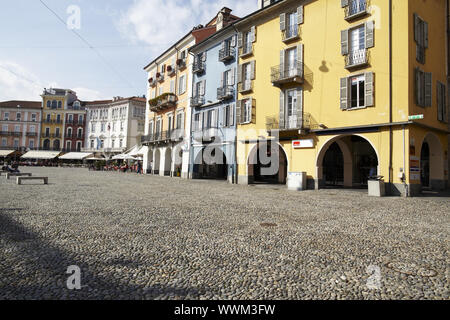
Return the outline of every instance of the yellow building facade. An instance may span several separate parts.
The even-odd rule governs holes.
[[[386,0],[336,0],[297,1],[283,0],[268,5],[238,22],[240,53],[238,79],[240,83],[236,114],[238,118],[237,147],[239,183],[286,183],[291,190],[316,189],[329,186],[365,188],[369,176],[383,176],[390,194],[414,195],[427,188],[442,190],[448,185],[448,150],[447,61],[446,2],[438,0],[422,1]],[[269,158],[278,160],[277,170],[271,171]]]

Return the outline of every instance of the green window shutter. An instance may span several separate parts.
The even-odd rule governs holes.
[[[299,128],[303,128],[303,90],[304,89],[300,88],[296,91],[297,104],[296,102],[296,115],[297,127]]]
[[[343,8],[348,6],[348,0],[341,0],[341,7]]]
[[[239,32],[237,35],[237,44],[238,48],[241,48],[243,45],[243,36],[242,32]]]
[[[424,74],[425,84],[425,102],[424,106],[427,107],[431,107],[432,105],[432,73],[426,73]]]
[[[349,39],[349,32],[348,30],[345,30],[341,31],[341,54],[345,56],[346,55],[348,55],[349,51],[349,45],[348,41]]]
[[[443,121],[443,113],[442,96],[442,86],[440,82],[437,82],[437,99],[438,115],[438,119],[439,121]]]
[[[341,110],[344,110],[348,109],[348,78],[341,78],[340,83],[340,106]]]
[[[297,46],[298,61],[297,68],[298,76],[299,74],[302,78],[303,77],[304,67],[303,69],[304,53],[304,44],[302,43]]]
[[[374,47],[374,30],[375,22],[373,21],[369,21],[365,23],[366,42],[365,44],[366,48],[370,48]]]
[[[279,116],[279,129],[284,129],[285,127],[285,95],[283,90],[280,90]]]
[[[250,62],[251,66],[251,73],[250,78],[251,80],[255,80],[256,72],[256,60],[254,60]]]
[[[298,24],[303,24],[304,22],[304,5],[302,5],[297,8],[297,14]]]
[[[369,73],[365,73],[365,106],[368,107],[374,106],[374,73],[372,72],[367,72]]]
[[[251,36],[252,42],[256,42],[256,28],[257,27],[253,26],[251,28]]]
[[[286,15],[287,14],[284,13],[280,14],[280,29],[281,31],[285,31],[286,29]]]
[[[242,100],[238,100],[236,103],[236,124],[238,125],[242,123],[241,119],[242,115]]]

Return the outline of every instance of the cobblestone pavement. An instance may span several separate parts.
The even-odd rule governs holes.
[[[216,181],[197,181],[107,172],[90,172],[85,169],[23,168],[24,172],[49,176],[50,186],[27,183],[21,186],[0,176],[0,299],[449,299],[449,220],[450,197],[401,198],[369,198],[363,191],[331,190],[291,192],[280,186],[238,186]],[[67,267],[75,264],[81,268],[81,290],[71,291],[66,288]]]

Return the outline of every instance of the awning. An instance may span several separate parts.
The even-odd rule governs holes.
[[[133,152],[128,153],[129,155],[134,156],[142,156],[147,152],[145,152],[147,147],[145,146],[140,146],[138,149]]]
[[[43,151],[29,151],[20,158],[27,159],[41,159],[48,160],[56,158],[60,153],[61,152]]]
[[[0,157],[6,157],[15,152],[15,150],[0,150]]]
[[[129,151],[124,154],[126,154],[130,156],[136,156],[139,151],[140,147],[136,145],[137,146],[135,146]]]
[[[136,159],[132,156],[128,154],[120,154],[118,155],[117,155],[113,157],[112,156],[112,160],[134,160]]]
[[[90,158],[86,158],[85,160],[90,161],[103,161],[107,160],[105,158],[89,157]]]
[[[64,160],[82,160],[89,157],[93,156],[93,154],[91,153],[72,152],[71,152],[59,157],[59,159]]]

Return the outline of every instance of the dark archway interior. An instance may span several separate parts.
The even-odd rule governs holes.
[[[355,187],[368,188],[368,180],[370,176],[376,176],[377,174],[378,160],[376,152],[368,141],[358,136],[352,136],[351,138],[352,146],[351,151],[352,149],[353,177],[353,186]]]
[[[421,168],[421,185],[426,188],[430,187],[430,150],[429,146],[427,142],[422,143],[421,154],[420,164]]]
[[[288,165],[286,156],[284,152],[278,144],[276,146],[273,151],[270,143],[259,143],[255,152],[253,156],[253,160],[250,165],[253,169],[253,183],[281,184],[286,184],[287,176],[287,169]],[[262,147],[268,158],[272,157],[278,160],[278,169],[273,175],[268,175],[263,173],[263,169],[271,167],[273,163],[263,164],[260,158],[260,154]],[[271,152],[275,152],[274,156]]]
[[[325,154],[323,162],[323,177],[326,186],[339,187],[343,187],[344,183],[344,161],[343,154],[337,142],[334,142],[328,149]]]
[[[204,149],[198,155],[194,165],[194,179],[206,179],[223,180],[227,180],[228,172],[228,166],[226,157],[224,153],[219,149],[217,148],[212,151],[211,156],[214,157],[216,156],[216,152],[220,153],[222,157],[222,163],[208,164],[205,161],[203,156],[206,149]]]

